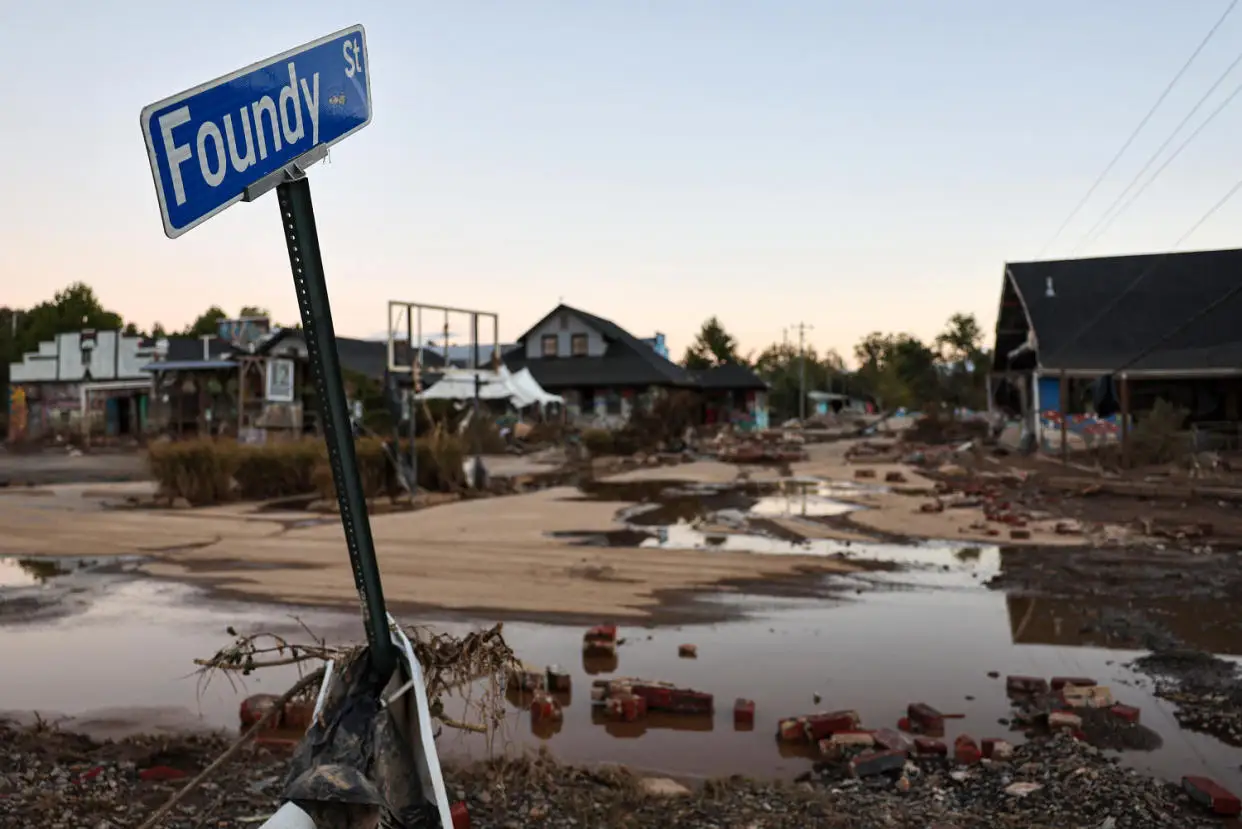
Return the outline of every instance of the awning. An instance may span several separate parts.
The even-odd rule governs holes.
[[[158,361],[147,364],[141,370],[155,373],[171,371],[194,371],[219,370],[236,368],[237,364],[231,360],[211,360],[209,361]]]

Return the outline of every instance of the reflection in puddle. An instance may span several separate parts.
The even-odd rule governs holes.
[[[44,584],[49,580],[68,572],[67,562],[45,559],[0,557],[0,588],[11,588],[32,587]]]

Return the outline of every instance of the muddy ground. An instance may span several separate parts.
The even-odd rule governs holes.
[[[825,769],[792,786],[734,779],[687,786],[664,778],[655,783],[614,767],[571,768],[542,757],[446,767],[446,782],[451,799],[466,802],[474,829],[510,829],[523,826],[568,827],[809,827],[872,829],[897,826],[972,829],[996,827],[1114,827],[1126,829],[1220,826],[1174,785],[1159,783],[1123,770],[1092,747],[1063,736],[1017,748],[1012,760],[956,769],[943,760],[912,761],[892,772],[858,780]],[[0,723],[0,824],[15,829],[134,828],[225,750],[229,742],[221,737],[140,738],[105,744],[53,729],[18,729]],[[286,749],[249,746],[188,795],[162,825],[169,829],[232,828],[256,825],[278,808],[287,764]]]
[[[612,618],[630,626],[720,621],[744,614],[744,602],[701,601],[719,594],[826,600],[822,612],[856,620],[847,637],[823,617],[837,647],[884,617],[833,609],[842,592],[893,588],[864,580],[869,572],[904,568],[864,552],[925,537],[957,539],[959,556],[997,563],[989,586],[1004,593],[1013,645],[1096,646],[1153,651],[1133,664],[1175,708],[1179,723],[1234,745],[1242,744],[1242,697],[1233,663],[1208,654],[1242,654],[1242,573],[1236,552],[1242,541],[1242,511],[1231,500],[1209,497],[1136,497],[1099,490],[1088,475],[1066,486],[1064,469],[965,454],[927,465],[846,458],[847,445],[810,446],[810,458],[784,471],[833,483],[808,513],[795,492],[784,511],[751,511],[776,490],[781,471],[708,462],[630,472],[580,490],[566,487],[374,518],[386,591],[395,610],[582,624]],[[1015,764],[962,778],[924,767],[907,775],[908,793],[896,794],[897,781],[872,786],[817,772],[793,788],[755,784],[714,785],[671,802],[646,799],[630,778],[551,765],[510,764],[501,770],[460,766],[452,771],[480,826],[649,825],[658,813],[680,826],[925,826],[939,821],[958,826],[1203,826],[1175,789],[1116,767],[1082,745],[1019,746]],[[287,604],[350,605],[355,599],[336,523],[242,504],[204,510],[120,511],[89,504],[88,490],[63,488],[0,496],[0,553],[65,558],[88,552],[135,555],[146,575],[204,586],[218,596],[271,599]],[[256,758],[264,782],[238,808],[270,806],[281,758]],[[1132,734],[1090,734],[1100,745],[1150,752]],[[929,620],[933,606],[892,602],[890,612]],[[1002,793],[1010,782],[1039,782],[1045,789],[1024,797]],[[729,547],[738,538],[763,541],[765,556]],[[944,576],[954,591],[969,583],[970,572]],[[927,510],[926,505],[961,497],[966,505]],[[937,601],[964,603],[974,594],[945,593]],[[838,499],[861,509],[836,513],[829,502]],[[1030,529],[1030,538],[1009,538],[1011,528]],[[1056,525],[1068,519],[1076,529],[1061,533]],[[253,813],[228,815],[237,826]],[[911,574],[911,584],[926,584],[925,574]],[[134,782],[115,778],[119,792]],[[180,824],[195,827],[201,812]],[[495,780],[517,782],[497,791]]]
[[[127,451],[96,451],[84,453],[69,449],[49,449],[38,451],[15,453],[0,446],[0,490],[23,487],[68,483],[92,483],[137,481],[150,479],[145,452],[137,450]]]

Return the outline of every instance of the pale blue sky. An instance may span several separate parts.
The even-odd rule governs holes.
[[[1034,257],[1227,5],[1226,0],[905,0],[562,2],[159,3],[149,0],[0,5],[0,53],[8,71],[0,129],[0,304],[29,305],[76,278],[93,283],[107,305],[142,324],[182,325],[208,304],[268,306],[284,322],[297,315],[274,198],[236,206],[174,242],[164,238],[137,115],[146,104],[358,21],[367,26],[375,115],[372,125],[340,145],[311,176],[339,332],[362,336],[382,331],[388,298],[497,309],[505,338],[516,336],[562,298],[644,335],[662,329],[678,354],[703,318],[715,312],[748,348],[779,340],[783,327],[805,319],[814,344],[848,350],[868,330],[904,330],[930,338],[957,309],[993,324],[1003,262]],[[1168,247],[1241,177],[1242,98],[1211,125],[1089,254],[1148,251]],[[1225,25],[1051,255],[1066,255],[1242,46],[1241,8]],[[1242,196],[1186,243],[1193,248],[1235,246],[1241,236]],[[1216,93],[1222,99],[1242,78],[1241,70]]]

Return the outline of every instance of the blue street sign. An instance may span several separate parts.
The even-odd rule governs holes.
[[[166,235],[175,238],[240,200],[252,198],[276,185],[271,178],[297,159],[302,167],[322,158],[327,148],[371,123],[370,73],[364,27],[357,25],[288,51],[143,108],[141,121]]]

